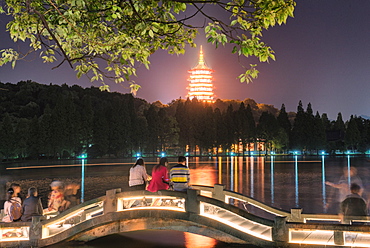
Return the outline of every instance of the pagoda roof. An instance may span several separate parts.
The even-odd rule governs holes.
[[[201,45],[200,49],[199,58],[198,64],[190,70],[204,69],[209,70],[213,70],[207,66],[204,60],[204,55],[203,50]]]

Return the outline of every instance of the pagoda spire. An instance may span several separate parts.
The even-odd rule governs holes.
[[[200,48],[199,61],[198,65],[203,66],[205,65],[204,60],[204,56],[202,46],[201,44]]]

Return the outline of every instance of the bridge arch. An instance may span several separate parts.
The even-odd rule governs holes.
[[[112,234],[134,231],[145,230],[173,230],[192,233],[204,236],[228,243],[238,243],[243,244],[251,242],[262,242],[254,237],[247,237],[241,232],[236,232],[229,226],[221,224],[217,221],[195,215],[190,213],[167,210],[158,210],[154,209],[146,210],[141,210],[134,210],[119,212],[108,213],[94,218],[79,224],[49,238],[40,241],[39,246],[47,246],[63,240],[89,241],[94,239]],[[263,242],[264,246],[271,246],[272,242]]]

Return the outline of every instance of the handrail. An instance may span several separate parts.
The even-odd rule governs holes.
[[[340,215],[328,214],[308,214],[302,213],[302,209],[291,209],[291,212],[289,212],[269,206],[257,200],[233,191],[227,190],[222,187],[215,188],[215,187],[200,185],[192,185],[192,189],[200,190],[202,195],[214,197],[215,194],[221,195],[222,199],[218,199],[223,201],[229,204],[229,199],[235,199],[244,202],[273,215],[282,217],[285,216],[287,217],[287,221],[296,222],[300,222],[305,223],[310,220],[319,221],[333,221],[340,222],[341,220]],[[363,221],[370,222],[370,215],[365,217],[352,217],[351,219],[354,221]],[[218,190],[222,190],[222,192],[215,192]]]
[[[338,215],[312,214],[302,214],[300,209],[292,209],[290,213],[269,206],[252,198],[227,190],[221,184],[214,187],[195,185],[192,189],[185,192],[165,191],[154,192],[142,191],[121,192],[120,189],[109,190],[106,195],[83,203],[47,220],[43,220],[35,216],[31,222],[0,223],[0,234],[11,229],[29,232],[29,236],[11,239],[5,238],[5,241],[23,242],[45,242],[42,244],[51,244],[44,241],[53,236],[57,239],[69,237],[65,235],[74,235],[75,231],[82,232],[99,223],[91,222],[85,222],[93,215],[98,215],[108,223],[111,217],[118,218],[125,216],[141,216],[129,211],[143,210],[147,217],[151,216],[151,211],[176,210],[175,215],[168,216],[176,216],[207,225],[220,230],[233,233],[235,237],[243,239],[249,234],[265,242],[274,242],[312,244],[309,242],[320,242],[312,238],[315,232],[327,236],[325,245],[350,245],[345,237],[345,233],[351,233],[357,235],[364,235],[370,239],[370,226],[364,225],[355,225],[320,223],[306,223],[306,220],[339,220]],[[236,199],[253,205],[263,210],[277,215],[274,220],[255,215],[243,209],[229,203],[229,199]],[[369,221],[370,217],[352,217],[356,221]],[[308,240],[299,241],[304,232],[312,232],[312,235],[305,236]],[[78,216],[77,222],[67,222]],[[64,228],[55,228],[59,224],[65,224]],[[63,230],[71,229],[63,234]],[[259,233],[252,230],[259,229]],[[80,225],[74,229],[74,225]],[[0,236],[0,242],[4,241]]]
[[[42,221],[43,226],[46,226],[58,223],[66,219],[68,219],[74,216],[78,213],[82,212],[103,202],[104,202],[105,198],[105,196],[101,196],[103,197],[96,198],[85,202],[79,205],[73,207],[59,214],[58,215],[47,220]]]
[[[220,207],[224,209],[234,213],[240,216],[261,224],[272,227],[274,225],[274,221],[261,217],[251,214],[244,210],[237,207],[218,200],[216,199],[210,198],[203,196],[199,195],[196,200],[203,202],[211,204],[215,206]]]
[[[223,189],[224,200],[227,204],[228,203],[228,199],[231,198],[241,201],[245,202],[265,211],[273,214],[276,216],[290,216],[290,213],[282,210],[277,209],[273,207],[267,205],[259,201],[239,193]],[[195,189],[202,191],[207,191],[212,193],[213,195],[215,192],[215,187],[197,185],[193,185],[192,188]]]

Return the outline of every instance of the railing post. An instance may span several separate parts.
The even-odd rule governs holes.
[[[345,244],[345,240],[344,233],[343,231],[334,231],[334,244],[337,245],[343,245]]]
[[[276,216],[274,219],[274,224],[272,230],[272,240],[279,246],[282,244],[280,243],[285,243],[289,242],[289,231],[286,224],[286,216]]]
[[[292,208],[291,211],[291,213],[289,221],[294,222],[299,222],[303,223],[305,222],[303,217],[302,216],[302,209],[300,208]]]
[[[31,246],[32,247],[38,247],[39,240],[43,239],[42,238],[42,230],[41,217],[43,216],[33,216],[29,231],[29,238]]]
[[[185,203],[185,211],[191,213],[200,214],[200,203],[197,199],[197,197],[200,193],[200,191],[198,190],[191,189],[187,189],[187,197]]]
[[[103,212],[104,214],[112,212],[116,212],[117,210],[117,199],[116,194],[121,192],[121,191],[120,187],[119,189],[115,189],[107,190],[106,193],[106,198],[103,205]]]
[[[212,198],[219,200],[223,202],[225,202],[225,195],[224,191],[225,185],[219,184],[215,184],[214,186],[214,190],[212,194]]]

